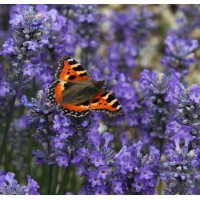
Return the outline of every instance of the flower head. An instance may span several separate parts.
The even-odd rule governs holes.
[[[166,56],[161,60],[162,64],[170,68],[173,68],[179,72],[184,72],[182,73],[187,74],[189,65],[192,63],[194,63],[196,60],[194,55],[194,51],[199,47],[198,41],[196,40],[189,39],[179,38],[176,36],[167,36],[166,41],[165,39],[166,50],[165,48],[166,54]]]
[[[15,175],[14,173],[9,172],[5,174],[3,172],[0,176],[0,194],[3,195],[37,195],[39,194],[37,190],[38,190],[39,186],[38,186],[37,182],[30,178],[32,177],[28,176],[28,185],[26,186],[22,186],[18,184],[17,180],[14,179]]]

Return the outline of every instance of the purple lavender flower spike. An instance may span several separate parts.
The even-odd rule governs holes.
[[[152,147],[151,146],[149,155],[147,155],[143,156],[141,153],[141,149],[143,145],[141,141],[136,144],[134,144],[128,147],[128,148],[124,146],[121,150],[116,156],[116,165],[115,176],[122,180],[122,186],[123,194],[153,194],[153,189],[156,183],[157,183],[156,178],[156,169],[159,165],[159,160],[160,154],[158,150],[154,147]],[[132,188],[127,188],[125,187],[130,187],[131,184]]]
[[[37,182],[30,178],[32,177],[28,176],[28,184],[24,190],[26,196],[27,194],[30,195],[38,195],[39,194],[37,190],[38,190],[39,186],[38,186]]]
[[[176,20],[177,25],[176,29],[169,29],[168,32],[169,35],[176,35],[182,38],[187,38],[191,36],[193,32],[193,31],[197,30],[200,26],[199,20],[198,20],[200,15],[199,6],[198,4],[195,4],[191,5],[180,5],[178,6],[178,10],[180,11],[182,15],[179,16]]]
[[[17,180],[14,179],[15,175],[14,173],[9,172],[6,174],[1,174],[0,177],[0,194],[3,195],[39,195],[38,191],[37,191],[39,187],[36,181],[34,181],[29,175],[28,178],[28,185],[26,186],[22,186],[18,184]]]
[[[179,95],[176,96],[176,104],[177,108],[176,111],[169,121],[167,126],[166,133],[168,135],[173,138],[177,137],[177,142],[179,139],[179,137],[187,138],[186,143],[186,147],[190,140],[191,141],[193,142],[191,143],[193,148],[197,148],[198,146],[198,142],[200,137],[198,131],[200,126],[199,121],[199,95],[198,90],[199,92],[199,86],[197,85],[193,85],[189,88],[188,89],[185,85],[184,87],[180,87]]]
[[[161,170],[160,178],[167,184],[167,188],[165,190],[165,194],[177,194],[181,195],[186,194],[194,194],[196,193],[195,188],[195,182],[196,168],[191,165],[195,157],[194,150],[188,151],[188,147],[186,145],[185,147],[176,149],[177,150],[171,149],[170,151],[165,162],[162,164],[163,166]]]
[[[10,24],[12,28],[12,33],[5,43],[3,44],[3,48],[1,54],[5,56],[9,56],[11,57],[9,65],[10,70],[9,75],[12,71],[14,76],[10,77],[4,77],[9,80],[11,87],[12,85],[12,90],[17,90],[21,89],[26,86],[29,81],[35,76],[30,73],[30,67],[33,67],[32,58],[38,55],[37,54],[42,48],[47,41],[47,36],[45,32],[47,28],[44,24],[45,20],[44,16],[39,13],[35,12],[33,6],[21,5],[16,5],[11,8],[10,17]]]
[[[161,63],[167,67],[171,70],[174,69],[181,73],[185,74],[185,76],[188,72],[188,68],[190,64],[195,62],[196,60],[194,55],[194,51],[199,47],[198,41],[196,40],[180,38],[176,36],[170,35],[169,37],[168,35],[165,41],[166,49],[165,48],[166,56],[163,57]]]
[[[162,73],[156,73],[146,69],[140,74],[139,83],[140,92],[143,91],[143,99],[142,104],[144,105],[142,110],[140,110],[141,114],[141,123],[144,125],[140,129],[149,134],[151,142],[161,150],[164,143],[167,138],[166,131],[166,127],[168,123],[170,116],[171,108],[176,109],[176,104],[182,89],[182,84],[181,86],[180,79],[176,75],[172,75],[168,76]],[[157,143],[157,138],[161,142]]]
[[[198,85],[192,85],[190,88],[190,99],[194,101],[195,103],[199,104],[200,102],[200,86]]]

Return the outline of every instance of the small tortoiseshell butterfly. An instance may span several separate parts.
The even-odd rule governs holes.
[[[104,84],[104,81],[99,81],[95,82],[89,75],[85,69],[76,61],[72,58],[68,56],[64,56],[58,63],[59,65],[55,77],[59,80],[57,80],[50,85],[48,91],[48,97],[49,101],[59,109],[63,111],[63,113],[76,117],[81,117],[87,115],[91,111],[97,111],[95,112],[104,111],[112,116],[116,114],[120,114],[122,111],[122,107],[118,101],[113,95],[112,93],[108,92],[102,88]]]

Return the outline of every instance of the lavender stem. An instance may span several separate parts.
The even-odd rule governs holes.
[[[49,166],[49,174],[48,187],[48,195],[51,195],[51,191],[52,181],[52,174],[53,166]]]
[[[59,189],[57,193],[57,195],[60,195],[63,189],[64,184],[67,177],[68,168],[66,166],[66,169],[65,169],[61,183],[59,187]]]
[[[13,110],[15,103],[15,102],[17,95],[17,90],[16,93],[13,98],[12,100],[10,109],[6,125],[5,131],[3,136],[3,140],[0,148],[0,164],[2,160],[2,158],[4,153],[7,140],[9,130],[10,126],[10,124],[12,117],[14,109]]]

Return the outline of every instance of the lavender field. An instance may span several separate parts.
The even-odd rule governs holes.
[[[65,5],[0,5],[0,188],[0,194],[5,195],[101,195],[177,195],[200,195],[200,50],[199,46],[200,36],[200,5],[90,5]]]

